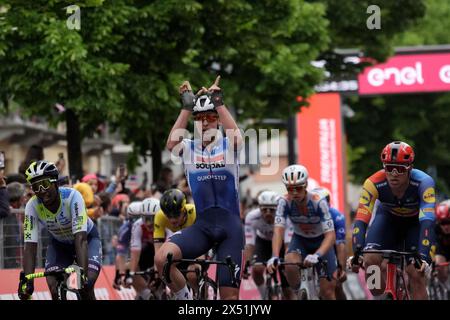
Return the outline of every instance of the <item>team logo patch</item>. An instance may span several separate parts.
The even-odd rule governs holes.
[[[370,212],[366,209],[359,207],[357,210],[357,214],[361,214],[368,215],[369,213]]]
[[[423,194],[423,200],[428,203],[434,203],[436,201],[435,196],[435,191],[433,187],[428,187]]]
[[[425,246],[429,246],[430,244],[429,240],[428,239],[424,239],[422,242],[423,245]]]
[[[363,205],[368,206],[371,201],[373,196],[365,189],[363,187],[363,189],[360,196],[359,203]]]
[[[359,233],[360,231],[361,230],[357,227],[356,226],[353,230],[353,234],[355,235]]]

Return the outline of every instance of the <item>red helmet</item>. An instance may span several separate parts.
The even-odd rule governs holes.
[[[413,163],[415,155],[412,147],[406,143],[401,141],[394,141],[385,146],[381,154],[381,160],[383,164],[388,163],[400,163],[409,165]]]
[[[436,216],[438,223],[439,223],[445,220],[449,220],[450,222],[450,200],[445,200],[447,201],[442,202],[437,206],[436,211]]]

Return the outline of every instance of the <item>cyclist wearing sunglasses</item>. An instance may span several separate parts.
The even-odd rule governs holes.
[[[245,236],[246,240],[245,251],[246,266],[243,271],[247,272],[248,266],[254,255],[257,256],[253,262],[260,263],[264,263],[271,258],[275,214],[280,194],[270,191],[263,191],[257,198],[259,207],[251,211],[246,215],[245,222]],[[264,299],[266,290],[264,279],[264,273],[265,269],[264,265],[257,265],[252,267],[251,274],[253,279],[262,299]],[[281,283],[283,290],[284,297],[290,297],[291,291],[283,272],[280,272]],[[285,229],[284,242],[280,251],[280,258],[284,258],[285,245],[288,241],[288,234],[291,230],[289,227]]]
[[[130,204],[134,210],[128,210],[128,214],[132,217],[139,218],[133,223],[132,227],[130,245],[130,277],[126,281],[127,285],[133,285],[137,293],[137,299],[147,300],[151,297],[151,293],[150,289],[146,287],[146,280],[140,275],[135,275],[136,271],[143,271],[154,266],[154,258],[155,254],[153,242],[153,238],[154,218],[156,214],[160,209],[160,201],[155,198],[147,198],[137,204],[136,209],[133,203]]]
[[[94,286],[101,268],[102,254],[101,242],[95,225],[87,215],[84,201],[80,193],[72,188],[58,187],[57,182],[59,171],[53,163],[43,160],[41,161],[33,162],[25,172],[27,180],[35,194],[28,202],[25,209],[24,228],[24,249],[23,268],[25,274],[33,273],[35,269],[37,246],[39,232],[38,222],[49,231],[49,242],[45,265],[45,271],[53,271],[68,267],[75,260],[82,270],[83,287],[80,291],[82,299],[95,300]],[[19,284],[19,299],[27,299],[33,294],[33,281]],[[48,276],[47,281],[53,300],[58,298],[57,281],[54,276]]]
[[[193,225],[176,233],[162,246],[157,255],[156,262],[158,270],[162,270],[168,252],[172,253],[174,259],[186,258],[193,259],[207,252],[217,243],[217,260],[223,260],[229,255],[236,266],[235,275],[239,276],[242,260],[242,253],[244,246],[244,236],[240,213],[238,185],[239,181],[239,153],[242,143],[242,137],[236,123],[223,102],[222,91],[219,85],[220,75],[209,89],[203,88],[194,97],[189,82],[185,81],[180,88],[181,97],[183,108],[171,131],[166,147],[177,156],[182,156],[185,173],[192,195],[196,209],[197,217]],[[221,299],[239,299],[239,278],[236,284],[225,265],[219,265],[218,270],[218,278],[220,295]],[[176,267],[172,266],[170,270],[170,277],[173,281],[169,286],[174,293],[177,299],[188,299],[192,298],[187,288],[185,279]],[[194,115],[194,139],[183,139],[181,132],[185,133],[190,114]],[[224,138],[219,128],[220,123],[227,134]]]
[[[435,263],[438,265],[450,261],[450,199],[442,202],[437,206],[436,213],[437,222],[436,229],[437,245],[435,257]],[[448,266],[444,266],[437,268],[437,273],[438,279],[443,283],[447,283],[449,270]]]
[[[275,268],[274,264],[279,258],[279,254],[282,244],[287,217],[291,220],[294,227],[294,232],[285,257],[285,261],[291,263],[302,263],[306,266],[313,266],[319,263],[319,259],[327,260],[327,275],[332,278],[337,266],[336,257],[333,247],[336,238],[333,221],[330,214],[328,202],[321,193],[313,191],[307,191],[308,177],[308,170],[303,165],[291,165],[282,171],[282,180],[287,189],[288,194],[280,199],[277,207],[272,245],[272,257],[267,263],[268,272],[273,272]],[[300,284],[300,275],[297,266],[285,266],[286,276],[290,286],[297,296]],[[335,299],[335,278],[329,281],[325,278],[320,278],[320,295],[322,299]]]
[[[384,169],[380,170],[368,178],[364,183],[360,198],[353,230],[353,251],[365,246],[365,249],[409,251],[417,250],[422,258],[422,264],[420,269],[416,270],[412,264],[407,267],[407,271],[412,289],[414,299],[427,299],[425,273],[431,260],[430,253],[431,246],[435,239],[434,223],[435,217],[435,182],[429,175],[418,169],[412,169],[415,155],[412,147],[405,142],[395,141],[385,146],[381,153],[381,159]],[[371,289],[373,296],[378,296],[384,292],[386,263],[380,254],[365,254],[363,260],[366,268],[371,265],[381,266],[382,284],[380,289]],[[369,227],[376,200],[378,200],[378,204],[374,218]],[[358,267],[354,265],[353,270],[358,272]]]

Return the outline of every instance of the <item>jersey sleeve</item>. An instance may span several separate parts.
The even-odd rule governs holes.
[[[175,153],[173,154],[179,154],[182,158],[183,163],[186,164],[191,164],[193,161],[192,157],[193,151],[192,153],[193,144],[193,140],[189,139],[184,139],[174,148],[178,149],[174,150],[171,151]]]
[[[34,198],[30,199],[32,200],[29,200],[26,206],[25,211],[24,222],[23,226],[24,232],[24,242],[30,242],[37,243],[38,241],[38,233],[39,229],[38,224],[38,219],[36,210],[34,204]]]
[[[281,198],[278,203],[275,217],[274,226],[277,226],[285,228],[286,226],[286,221],[288,214],[288,204],[286,199],[285,198]]]
[[[71,213],[72,219],[72,233],[75,234],[79,232],[87,232],[88,226],[88,218],[84,200],[81,194],[76,189],[73,192],[72,198],[70,202],[70,207],[69,209]]]
[[[245,232],[246,245],[255,245],[256,235],[256,231],[253,225],[253,215],[251,211],[246,217],[245,220],[245,224],[244,228]]]
[[[333,220],[330,213],[329,206],[325,198],[321,198],[323,199],[319,200],[318,207],[320,215],[320,219],[323,231],[323,233],[328,233],[326,232],[334,231],[334,225]]]
[[[135,223],[133,223],[131,234],[130,248],[133,250],[141,250],[142,248],[142,229],[138,219]]]
[[[357,209],[356,216],[355,220],[363,222],[367,224],[369,223],[372,215],[375,203],[378,198],[378,192],[374,184],[370,179],[366,179],[364,183],[363,188],[361,192]]]
[[[346,241],[346,223],[344,214],[343,214],[336,210],[330,209],[333,210],[332,214],[333,218],[334,226],[336,234],[336,244],[343,243],[347,242]]]
[[[164,222],[165,218],[164,214],[161,209],[156,213],[155,217],[154,226],[153,237],[155,242],[164,242],[164,241],[166,237],[165,224]]]
[[[433,179],[428,175],[421,183],[419,187],[420,205],[419,217],[419,221],[428,220],[435,221],[435,209],[436,203],[435,188],[435,184]]]

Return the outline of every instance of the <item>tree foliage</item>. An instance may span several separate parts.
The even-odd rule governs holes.
[[[99,0],[76,1],[81,8],[81,30],[69,30],[66,26],[66,1],[19,0],[3,2],[0,18],[0,96],[5,105],[12,98],[21,104],[28,114],[39,114],[54,122],[61,121],[51,110],[56,101],[72,109],[79,119],[83,136],[89,135],[99,124],[108,121],[113,129],[119,131],[125,142],[134,144],[135,155],[162,149],[168,132],[180,109],[177,88],[187,78],[196,89],[211,84],[217,74],[221,74],[226,103],[237,110],[240,119],[286,118],[299,107],[295,97],[311,95],[314,86],[324,79],[324,70],[313,66],[310,61],[325,57],[329,62],[325,68],[334,73],[346,72],[341,59],[331,53],[334,47],[357,47],[380,59],[385,59],[391,50],[392,38],[409,26],[424,13],[421,1],[403,0],[401,8],[394,1],[379,1],[382,9],[382,31],[371,31],[366,29],[367,9],[372,1],[330,0],[315,1],[293,0],[222,0],[194,1],[156,0],[152,1],[132,0],[103,1]]]

